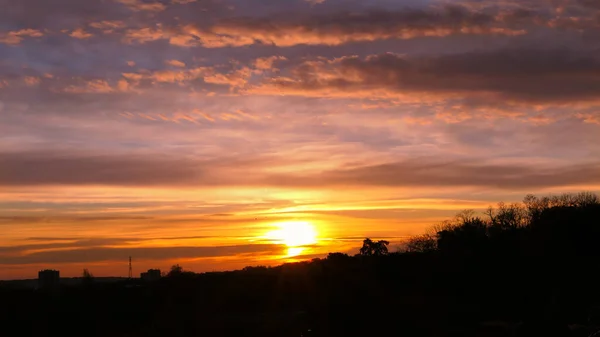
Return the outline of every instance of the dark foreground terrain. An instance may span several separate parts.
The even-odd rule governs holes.
[[[551,198],[527,197],[523,204],[501,205],[481,217],[465,212],[427,234],[410,241],[403,252],[387,253],[386,243],[366,241],[358,256],[335,253],[323,259],[271,268],[255,267],[233,272],[194,274],[175,269],[166,277],[154,283],[131,282],[101,283],[90,280],[81,285],[44,290],[19,290],[8,287],[0,288],[0,336],[102,336],[110,337],[133,336],[323,336],[332,337],[363,336],[588,336],[600,327],[600,256],[600,201],[595,195],[582,193]]]

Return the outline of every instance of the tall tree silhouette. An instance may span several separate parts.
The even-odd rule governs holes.
[[[93,282],[94,281],[94,277],[92,273],[86,268],[87,269],[83,269],[82,276],[82,283],[85,285],[91,285]]]
[[[370,239],[371,238],[367,238],[363,241],[363,245],[360,251],[360,255],[365,256],[380,256],[388,254],[388,250],[387,246],[389,245],[389,241],[382,240],[375,242]]]

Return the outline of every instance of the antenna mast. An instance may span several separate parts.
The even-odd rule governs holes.
[[[129,258],[129,270],[128,275],[129,279],[132,279],[133,278],[132,265],[132,259],[130,255]]]

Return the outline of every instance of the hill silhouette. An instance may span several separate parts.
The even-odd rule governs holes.
[[[600,295],[598,277],[600,266],[600,199],[590,192],[547,197],[527,196],[522,203],[500,204],[481,215],[466,211],[423,234],[407,241],[398,252],[388,252],[388,242],[366,239],[358,255],[331,253],[326,258],[275,267],[248,267],[238,271],[194,274],[177,265],[160,281],[144,283],[140,281],[107,284],[95,283],[91,277],[82,287],[64,287],[55,291],[37,291],[0,288],[0,322],[3,336],[323,336],[331,337],[364,336],[546,336],[585,337],[600,329]]]

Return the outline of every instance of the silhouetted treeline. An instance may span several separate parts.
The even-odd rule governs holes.
[[[152,283],[130,282],[114,284],[95,284],[90,277],[85,286],[64,288],[54,292],[0,289],[0,319],[2,336],[278,336],[482,336],[587,336],[599,328],[600,284],[600,199],[591,193],[550,197],[527,196],[522,204],[500,204],[481,215],[466,211],[421,236],[411,239],[397,252],[388,252],[389,242],[366,239],[356,257],[334,252],[326,258],[275,267],[248,267],[240,271],[194,274],[176,265],[161,281]]]

